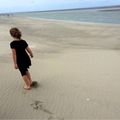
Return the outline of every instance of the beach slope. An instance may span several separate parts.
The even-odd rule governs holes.
[[[28,18],[6,17],[2,17],[0,20],[0,49],[1,47],[0,56],[0,119],[23,119],[56,120],[63,120],[68,119],[74,120],[87,119],[91,120],[96,119],[120,119],[120,92],[120,35],[119,37],[120,30],[120,25],[101,24],[85,23],[78,23],[61,21],[47,20],[40,20]],[[34,81],[38,81],[39,86],[37,88],[33,88],[29,91],[23,90],[23,85],[24,83],[20,74],[18,70],[15,70],[12,61],[11,52],[9,44],[13,39],[9,36],[9,29],[12,27],[17,27],[21,29],[23,34],[23,38],[28,42],[34,54],[34,58],[32,60],[32,66],[30,69],[31,74]]]

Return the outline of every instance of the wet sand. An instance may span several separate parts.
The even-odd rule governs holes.
[[[1,28],[0,37],[0,49],[1,47],[0,55],[0,73],[1,77],[0,82],[0,119],[28,119],[51,120],[81,120],[85,119],[92,120],[107,120],[105,119],[113,120],[120,119],[120,95],[119,91],[120,87],[120,37],[120,25],[101,24],[85,23],[78,23],[61,21],[47,20],[40,20],[28,18],[2,17],[0,20],[0,30]],[[11,51],[9,45],[12,39],[9,35],[9,29],[12,27],[17,27],[21,29],[23,33],[23,37],[29,44],[32,49],[34,54],[34,58],[32,60],[32,66],[30,70],[32,77],[34,81],[38,81],[39,85],[37,88],[34,88],[29,91],[23,90],[23,85],[24,83],[18,70],[14,69],[11,56]]]

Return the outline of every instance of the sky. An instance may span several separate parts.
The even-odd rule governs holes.
[[[31,11],[37,11],[52,10],[63,9],[80,8],[93,7],[102,6],[119,5],[120,5],[120,0],[0,0],[0,13],[18,12]]]

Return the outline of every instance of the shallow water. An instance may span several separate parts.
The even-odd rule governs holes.
[[[92,10],[70,10],[66,11],[54,11],[50,12],[52,11],[48,12],[32,12],[26,13],[28,12],[24,13],[17,13],[16,15],[20,16],[24,16],[36,18],[40,18],[51,19],[60,20],[75,21],[86,22],[105,23],[120,24],[120,13],[119,9],[118,11],[108,11]]]

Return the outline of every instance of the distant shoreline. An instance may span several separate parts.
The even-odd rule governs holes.
[[[7,17],[12,16],[15,14],[9,13],[0,13],[0,16],[9,16]]]
[[[114,24],[118,24],[116,25],[120,24],[120,18],[119,14],[120,10],[120,6],[111,6],[107,7],[100,7],[88,8],[72,9],[60,10],[44,11],[40,11],[26,12],[12,13],[8,13],[0,14],[0,16],[1,18],[5,16],[6,17],[14,16],[19,17],[19,16],[24,17],[28,17],[38,19],[42,19],[40,18],[51,20],[51,19],[54,20],[63,20],[67,21],[82,22],[99,23]]]
[[[102,6],[95,7],[91,7],[81,8],[77,8],[63,9],[50,10],[36,11],[28,11],[18,12],[4,13],[0,13],[0,15],[3,14],[11,14],[24,13],[28,13],[41,12],[55,12],[64,11],[77,10],[107,10],[107,9],[111,11],[115,11],[120,10],[120,5],[115,5],[111,6],[104,6],[100,7]]]
[[[79,8],[67,9],[53,10],[37,11],[32,11],[28,12],[30,11],[26,12],[25,13],[41,12],[55,12],[64,11],[77,10],[106,10],[104,9],[108,10],[107,9],[112,11],[113,9],[113,11],[116,10],[120,10],[120,5],[116,5],[114,6],[109,6],[97,7],[93,7],[83,8]],[[20,12],[23,13],[25,12]]]
[[[22,19],[24,18],[24,19],[38,20],[39,21],[40,20],[41,21],[42,20],[42,21],[47,21],[48,22],[50,21],[50,22],[60,22],[60,23],[72,23],[72,24],[79,24],[79,25],[82,24],[82,25],[104,25],[104,26],[120,26],[120,24],[115,24],[116,23],[84,22],[84,21],[72,21],[72,20],[58,20],[58,19],[35,18],[35,17],[19,17],[20,18]],[[18,16],[17,16],[18,17]]]

